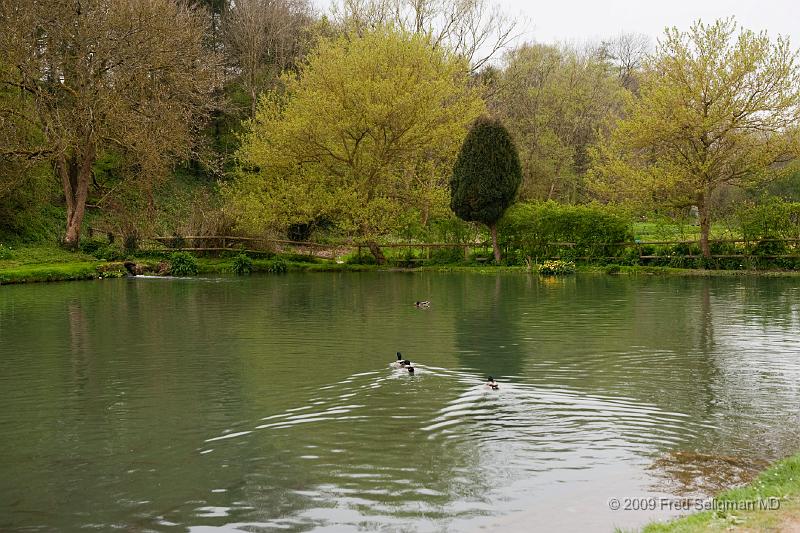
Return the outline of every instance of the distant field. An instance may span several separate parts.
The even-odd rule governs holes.
[[[699,240],[700,236],[699,226],[688,223],[677,223],[673,221],[666,222],[633,222],[633,230],[635,238],[642,241],[670,241]],[[740,237],[739,233],[734,233],[729,226],[721,223],[712,225],[711,238],[724,239],[732,239]]]

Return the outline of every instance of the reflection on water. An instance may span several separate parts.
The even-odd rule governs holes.
[[[208,279],[122,280],[0,288],[0,427],[0,528],[198,530],[356,530],[529,529],[531,521],[551,530],[609,529],[639,524],[660,513],[613,513],[606,504],[611,497],[705,494],[747,479],[766,463],[796,450],[800,436],[800,367],[795,350],[798,339],[798,289],[792,279],[681,279],[594,277],[542,280],[526,275],[368,273]],[[398,350],[415,362],[414,376],[389,366]],[[482,384],[490,373],[502,384],[497,392]],[[433,300],[431,309],[417,310],[412,303],[423,298]]]

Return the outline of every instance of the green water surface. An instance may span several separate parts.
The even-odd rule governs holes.
[[[565,279],[542,279],[524,274],[398,273],[386,272],[178,279],[131,279],[0,287],[0,530],[249,531],[451,531],[492,530],[607,531],[674,514],[668,510],[612,511],[609,498],[698,496],[800,448],[800,288],[796,279],[577,276]],[[389,368],[397,350],[416,363],[415,376]],[[492,392],[481,383],[490,373],[502,384]],[[431,300],[430,309],[415,309],[414,301]]]

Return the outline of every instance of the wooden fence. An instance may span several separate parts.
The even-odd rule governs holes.
[[[155,237],[148,240],[163,249],[196,252],[241,252],[257,254],[289,248],[311,255],[331,255],[343,250],[355,251],[360,256],[369,245],[364,242],[322,243],[253,237],[229,236],[175,236]],[[679,245],[700,246],[700,240],[678,240],[674,241],[639,241],[612,243],[599,243],[588,246],[601,253],[577,256],[573,253],[564,253],[580,245],[572,242],[548,242],[542,244],[546,251],[537,260],[569,258],[583,261],[612,260],[619,259],[619,248],[636,248],[639,261],[643,262],[680,257],[687,258],[702,258],[700,253],[672,254],[644,253],[648,247],[666,247]],[[732,244],[735,253],[711,254],[711,259],[748,259],[759,258],[770,259],[785,258],[800,259],[800,239],[715,239],[709,241],[709,245],[722,244]],[[462,249],[465,259],[469,259],[470,255],[479,255],[478,261],[485,260],[491,253],[491,244],[486,242],[464,243],[379,243],[380,249],[408,249],[421,251],[425,258],[400,259],[400,261],[413,263],[431,259],[431,250],[444,249]],[[765,254],[755,248],[762,243],[783,242],[783,248],[795,253]],[[90,236],[97,234],[108,235],[111,240],[114,233],[89,227]]]
[[[180,236],[172,236],[154,237],[146,240],[166,250],[198,252],[204,253],[239,252],[256,254],[274,251],[280,248],[289,248],[312,255],[323,255],[325,250],[330,250],[335,256],[337,251],[346,250],[355,251],[360,256],[369,246],[364,242],[348,242],[327,244],[313,242],[226,235]],[[431,250],[442,249],[461,249],[466,260],[477,251],[487,253],[490,243],[478,242],[468,244],[458,243],[379,243],[380,249],[408,249],[421,251],[425,258],[400,259],[404,262],[418,262],[431,259]],[[115,233],[89,227],[90,238],[97,234],[107,236],[112,239]]]
[[[800,239],[714,239],[709,241],[709,247],[718,244],[732,244],[735,251],[741,253],[713,253],[709,256],[713,259],[738,258],[744,259],[763,258],[769,259],[780,258],[789,258],[800,259]],[[700,240],[660,241],[637,241],[630,242],[610,243],[601,243],[590,245],[594,248],[606,250],[624,248],[636,248],[639,260],[648,260],[671,259],[676,257],[691,258],[699,258],[703,257],[701,253],[686,253],[680,254],[672,253],[668,255],[648,253],[644,253],[645,247],[664,247],[684,245],[700,247]],[[579,244],[570,242],[548,242],[543,245],[549,250],[541,259],[559,259],[565,257],[560,249],[569,248],[574,249]],[[784,248],[792,250],[796,253],[788,254],[765,254],[755,248],[762,243],[782,243]],[[610,260],[617,259],[619,255],[608,255],[596,254],[585,256],[576,256],[569,254],[573,258],[579,260]]]

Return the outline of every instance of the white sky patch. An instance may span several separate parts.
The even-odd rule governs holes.
[[[581,0],[551,1],[495,0],[509,13],[526,17],[528,22],[523,41],[584,43],[588,41],[595,41],[622,33],[644,33],[654,40],[662,34],[665,27],[675,26],[685,30],[697,19],[709,22],[719,18],[734,16],[740,25],[755,31],[767,30],[772,39],[779,34],[790,37],[794,49],[800,48],[800,3],[795,0],[679,0],[662,1],[632,0],[607,0],[601,1]]]
[[[667,1],[641,0],[566,0],[560,1],[544,0],[492,0],[510,15],[520,18],[521,34],[516,43],[529,42],[554,43],[561,42],[580,44],[595,42],[623,33],[644,33],[653,40],[662,35],[665,27],[675,26],[682,30],[687,29],[697,18],[707,22],[734,15],[740,25],[755,31],[766,30],[773,39],[779,34],[790,37],[793,49],[800,49],[800,0],[671,0]],[[328,12],[330,0],[311,0],[319,12]]]

